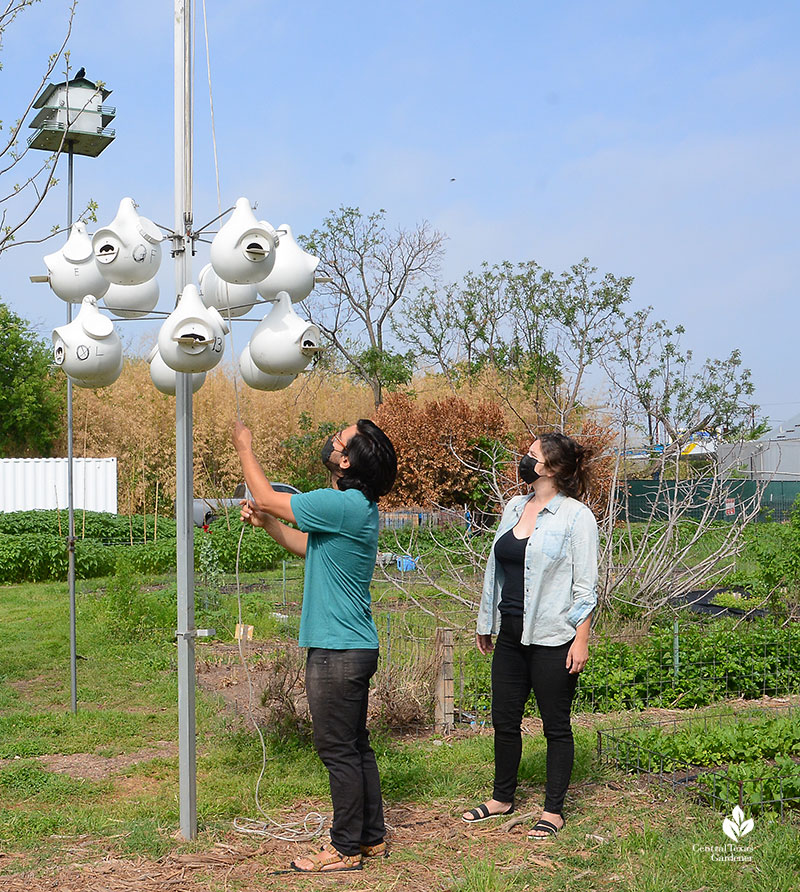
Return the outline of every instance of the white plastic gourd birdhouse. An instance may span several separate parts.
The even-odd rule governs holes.
[[[264,221],[258,222],[247,199],[243,197],[238,199],[231,217],[221,228],[213,240],[210,249],[210,260],[216,274],[225,281],[234,284],[254,284],[263,280],[271,271],[275,262],[275,254],[278,238],[274,228]]]
[[[258,295],[255,285],[251,284],[240,285],[227,282],[219,277],[215,272],[211,264],[207,264],[200,272],[198,281],[203,303],[208,307],[215,307],[224,318],[244,316],[258,301]]]
[[[296,374],[282,375],[268,374],[257,367],[251,358],[249,343],[242,352],[239,362],[240,372],[245,383],[253,389],[265,391],[275,391],[287,388],[296,378]]]
[[[105,305],[115,316],[132,319],[145,316],[155,308],[159,299],[159,285],[155,278],[137,285],[124,285],[110,284],[104,298]]]
[[[283,224],[279,227],[280,233],[280,241],[276,251],[274,267],[267,277],[257,285],[258,293],[264,298],[271,301],[275,300],[280,291],[288,292],[293,303],[299,302],[306,298],[314,287],[315,273],[320,261],[317,257],[303,250],[294,238],[291,227],[287,224]]]
[[[76,385],[87,388],[96,388],[108,386],[116,381],[121,372],[123,364],[122,344],[111,320],[98,311],[96,297],[86,296],[76,317],[72,322],[53,331],[54,361]]]
[[[138,285],[152,279],[156,274],[160,265],[162,253],[161,248],[162,235],[160,229],[150,220],[139,215],[131,198],[124,198],[120,203],[117,215],[111,223],[96,232],[92,241],[94,254],[101,273],[109,282],[119,285]]]
[[[148,357],[151,378],[156,389],[165,394],[175,396],[177,383],[177,372],[166,364],[160,354],[158,344],[153,347]],[[192,393],[197,392],[204,383],[206,376],[206,372],[192,374]]]
[[[185,287],[176,307],[161,327],[158,337],[159,352],[166,365],[175,371],[193,373],[208,371],[217,365],[222,358],[224,350],[224,337],[229,331],[227,324],[216,309],[206,307],[201,300],[197,287],[190,284]]]
[[[254,331],[249,343],[249,350],[253,363],[263,372],[273,375],[296,375],[305,369],[316,354],[322,350],[320,330],[317,326],[304,320],[294,311],[289,294],[284,291],[278,293],[276,300],[271,310]]]
[[[87,294],[101,299],[108,289],[109,283],[102,275],[95,260],[92,245],[92,240],[83,222],[79,221],[73,224],[68,239],[60,250],[44,257],[44,261],[48,270],[48,280],[51,288],[57,296],[70,303],[81,303]]]

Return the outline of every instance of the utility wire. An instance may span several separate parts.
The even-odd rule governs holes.
[[[211,71],[206,0],[202,0],[204,31],[209,97],[211,131],[218,207],[218,213],[222,217],[222,210],[220,178],[213,98],[212,76]],[[233,331],[231,305],[229,285],[225,282],[225,294],[227,310],[227,319],[230,336],[231,361],[233,368],[233,382],[237,416],[237,420],[241,421],[241,412],[238,383],[238,373]]]

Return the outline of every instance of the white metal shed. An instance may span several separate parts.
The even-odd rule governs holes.
[[[7,458],[0,460],[0,511],[5,512],[40,509],[66,509],[68,505],[67,493],[68,479],[68,458]],[[74,463],[74,503],[76,510],[84,510],[117,513],[117,458],[75,458]]]

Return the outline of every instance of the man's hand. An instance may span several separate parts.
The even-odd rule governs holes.
[[[252,432],[242,422],[237,420],[234,425],[232,433],[232,440],[238,454],[252,449]]]
[[[241,503],[241,521],[255,527],[267,528],[271,516],[257,509],[253,502],[248,500],[243,500]]]

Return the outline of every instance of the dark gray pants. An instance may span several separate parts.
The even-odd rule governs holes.
[[[317,753],[328,770],[333,810],[331,842],[343,855],[357,855],[361,845],[374,845],[384,840],[385,831],[379,773],[366,725],[369,683],[377,668],[378,649],[335,650],[310,648],[307,655],[306,676],[306,690],[312,718],[314,743]]]

